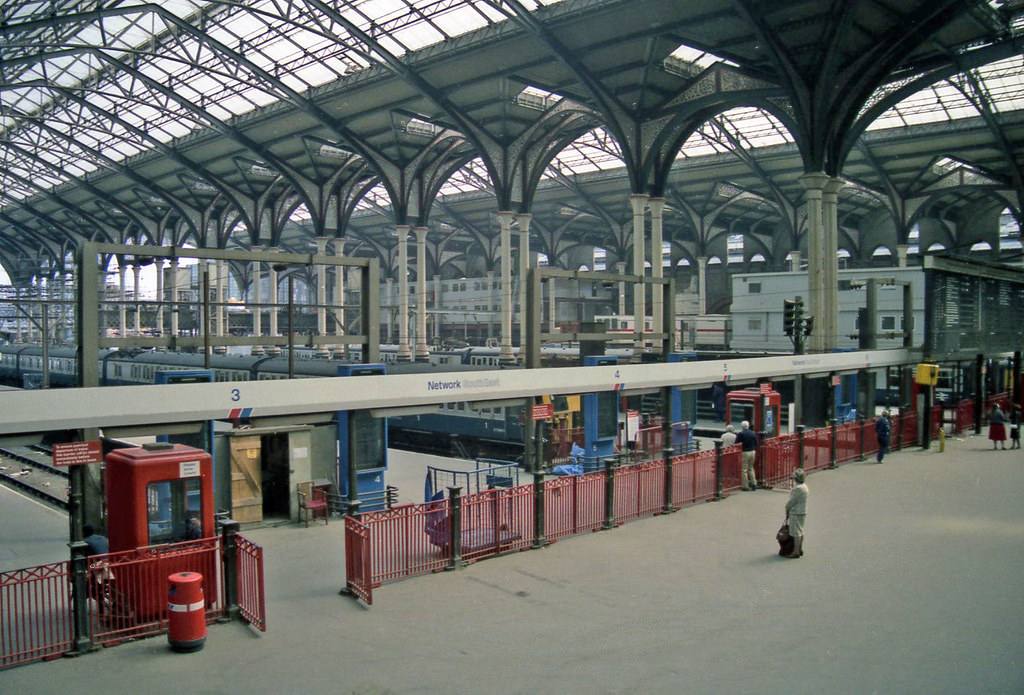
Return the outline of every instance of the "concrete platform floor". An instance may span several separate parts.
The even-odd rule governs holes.
[[[816,694],[1024,694],[1024,451],[992,451],[983,436],[948,441],[946,453],[912,449],[890,455],[884,464],[854,463],[809,476],[810,502],[804,559],[779,559],[774,535],[784,516],[785,491],[758,491],[557,543],[550,547],[484,561],[460,570],[383,585],[370,608],[337,594],[344,581],[343,524],[268,527],[244,532],[265,548],[268,633],[259,634],[238,623],[211,626],[204,649],[191,655],[170,652],[165,636],[142,640],[78,657],[0,671],[1,693],[193,695],[241,693],[438,694],[812,693]],[[25,542],[5,495],[0,547]],[[13,550],[0,566],[13,569],[29,554]],[[39,528],[40,548],[54,541]]]

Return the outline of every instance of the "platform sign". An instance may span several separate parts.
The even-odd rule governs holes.
[[[626,415],[626,437],[628,441],[635,442],[637,441],[639,435],[640,425],[640,413],[636,410],[627,410]]]
[[[760,384],[760,395],[769,395],[772,391],[772,382],[764,382]]]
[[[554,407],[553,403],[545,403],[541,404],[531,405],[531,420],[535,421],[548,419],[554,417]]]
[[[69,466],[99,463],[103,462],[102,446],[100,441],[94,441],[63,443],[55,444],[52,449],[53,466]]]

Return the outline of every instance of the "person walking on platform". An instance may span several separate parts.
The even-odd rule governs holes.
[[[732,424],[727,425],[726,430],[721,437],[722,447],[725,448],[734,445],[737,439],[737,435]]]
[[[792,552],[784,557],[792,559],[797,559],[803,555],[802,545],[804,538],[804,530],[809,492],[808,487],[805,482],[805,471],[801,468],[797,468],[792,475],[795,484],[786,503],[786,520],[790,535],[793,539],[794,543]]]
[[[749,421],[742,421],[741,430],[736,436],[736,440],[742,447],[741,489],[755,491],[757,486],[757,482],[754,467],[758,442],[757,435],[751,430]]]
[[[1020,437],[1021,408],[1015,404],[1012,407],[1010,415],[1010,435],[1011,449],[1021,449]]]
[[[891,427],[889,419],[889,414],[887,410],[883,410],[881,414],[875,419],[875,426],[878,448],[876,459],[878,464],[882,462],[889,448],[891,432]]]
[[[989,414],[989,432],[988,437],[993,443],[993,451],[997,448],[1001,449],[1005,449],[1006,432],[1005,424],[1006,420],[1005,415],[997,403],[993,406],[992,410]]]

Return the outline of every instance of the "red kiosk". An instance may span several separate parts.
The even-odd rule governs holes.
[[[110,552],[135,551],[138,557],[159,557],[158,570],[145,572],[128,558],[112,568],[120,591],[130,602],[137,619],[166,614],[169,576],[176,573],[187,572],[202,574],[207,606],[216,600],[217,556],[215,546],[205,547],[209,542],[203,540],[215,535],[212,457],[206,451],[181,444],[156,443],[137,448],[116,449],[105,457],[105,492]]]
[[[781,402],[781,395],[776,391],[772,390],[770,384],[764,384],[760,390],[748,389],[731,391],[726,394],[726,422],[738,430],[741,422],[748,421],[753,431],[763,438],[772,438],[779,435],[779,429]]]
[[[206,537],[214,535],[213,469],[211,455],[203,450],[179,444],[159,443],[136,448],[116,449],[106,456],[105,477],[109,543],[111,552]],[[190,528],[189,519],[199,520],[199,529]]]

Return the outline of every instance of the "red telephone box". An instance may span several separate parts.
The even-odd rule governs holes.
[[[215,534],[213,504],[213,468],[211,455],[203,450],[180,444],[156,443],[137,448],[116,449],[105,457],[105,478],[109,544],[111,552],[207,537]],[[194,527],[194,520],[199,522],[199,528]]]
[[[158,442],[138,448],[116,449],[107,454],[105,468],[107,511],[107,531],[111,554],[126,550],[111,567],[113,592],[125,614],[142,623],[166,615],[169,576],[177,572],[195,572],[206,578],[205,600],[208,607],[217,600],[217,545],[207,538],[216,534],[213,518],[213,460],[206,451],[182,444]]]
[[[753,431],[761,434],[765,438],[771,438],[779,435],[779,429],[781,402],[781,397],[779,393],[773,390],[735,390],[726,394],[726,422],[738,430],[741,422],[748,421]]]

